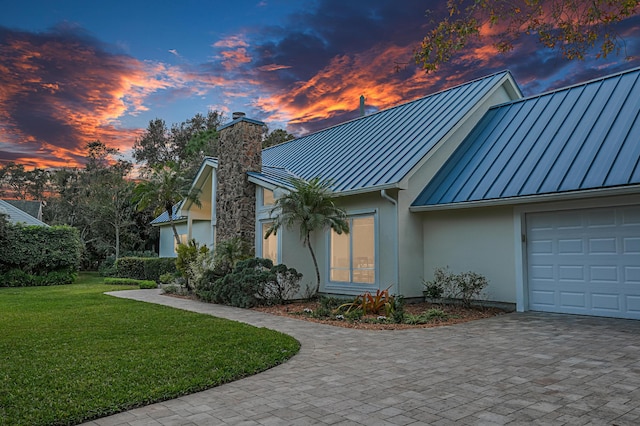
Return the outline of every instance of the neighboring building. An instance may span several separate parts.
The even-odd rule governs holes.
[[[255,241],[256,254],[296,268],[305,275],[305,284],[314,281],[314,269],[307,249],[303,248],[297,230],[282,231],[266,240],[261,237],[270,223],[269,213],[279,191],[287,190],[289,176],[332,178],[338,204],[348,211],[351,233],[339,236],[329,231],[315,234],[312,241],[321,269],[321,293],[351,295],[388,288],[394,293],[410,297],[421,297],[423,279],[430,280],[436,267],[449,266],[454,272],[475,271],[489,278],[488,299],[515,304],[518,310],[539,310],[640,319],[640,73],[637,69],[525,99],[509,72],[498,73],[396,107],[338,125],[261,151],[261,161],[257,136],[263,124],[240,115],[220,130],[223,143],[220,161],[207,158],[193,184],[205,198],[200,208],[187,202],[176,211],[186,237],[214,246],[217,234],[240,234]],[[250,153],[248,161],[227,160],[234,174],[224,171],[223,160],[245,152]],[[161,241],[161,256],[174,249],[172,243]]]
[[[3,200],[30,215],[40,221],[42,221],[43,207],[43,201],[27,200]]]
[[[6,217],[10,222],[15,224],[20,223],[26,225],[49,226],[30,214],[13,205],[14,204],[4,200],[0,200],[0,214]]]

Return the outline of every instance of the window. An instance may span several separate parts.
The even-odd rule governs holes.
[[[330,280],[336,282],[345,282],[371,284],[375,283],[375,221],[373,215],[349,217],[350,234],[338,234],[331,230],[330,253]]]
[[[180,244],[187,244],[187,235],[185,234],[179,234],[180,242]],[[177,253],[177,251],[178,245],[176,241],[175,236],[172,231],[171,236],[173,240],[174,248],[174,252]]]
[[[274,264],[278,264],[278,240],[277,235],[272,233],[267,239],[263,238],[266,232],[271,226],[273,222],[261,222],[261,257],[272,260]]]
[[[269,206],[274,205],[275,201],[274,196],[274,192],[266,188],[262,188],[263,197],[262,202],[262,206]]]

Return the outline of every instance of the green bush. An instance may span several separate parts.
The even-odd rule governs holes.
[[[444,297],[447,298],[460,299],[464,307],[470,307],[473,300],[480,298],[484,289],[488,286],[488,281],[483,275],[472,272],[467,272],[456,274],[450,272],[448,268],[436,268],[433,281],[423,281],[426,296],[436,298]]]
[[[154,281],[150,280],[141,280],[139,283],[140,290],[141,289],[154,289],[158,288],[158,284]]]
[[[274,266],[270,259],[252,258],[238,262],[233,272],[213,281],[200,283],[196,292],[197,296],[205,301],[246,308],[261,305],[267,305],[280,304],[295,294],[299,288],[299,281],[303,276],[294,269],[281,265]],[[204,276],[215,277],[216,271],[211,271]]]
[[[74,282],[77,276],[77,272],[63,271],[54,271],[40,275],[29,274],[19,269],[13,269],[4,273],[0,273],[0,287],[21,287],[44,286],[70,284]]]
[[[75,228],[64,226],[45,227],[41,226],[25,226],[6,223],[0,239],[0,286],[33,286],[67,284],[73,282],[81,260],[81,244],[78,232]]]
[[[143,289],[148,289],[157,288],[157,283],[152,280],[143,280],[127,278],[109,277],[104,278],[104,284],[117,285],[136,285]]]
[[[143,257],[121,257],[115,264],[116,271],[115,276],[119,278],[129,278],[141,280],[152,280],[156,282],[160,282],[160,276],[169,273],[176,273],[175,259],[171,258]]]
[[[210,251],[206,245],[200,246],[195,239],[191,239],[187,244],[179,244],[177,248],[177,258],[175,262],[175,265],[177,269],[185,279],[186,287],[188,291],[192,291],[192,283],[193,279],[192,268],[193,264],[197,261],[198,257],[206,255]]]
[[[225,275],[232,272],[239,262],[243,260],[246,260],[252,257],[250,246],[239,237],[234,237],[227,240],[219,242],[216,246],[214,256],[215,269],[222,275]]]

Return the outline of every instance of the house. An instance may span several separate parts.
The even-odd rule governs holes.
[[[410,211],[421,216],[423,222],[425,274],[434,266],[446,264],[454,269],[473,270],[484,274],[491,280],[494,298],[516,302],[518,311],[529,310],[640,319],[640,68],[491,108],[410,207]]]
[[[28,200],[3,200],[8,203],[37,219],[37,220],[42,221],[43,209],[44,201]]]
[[[0,200],[0,215],[5,216],[8,220],[10,222],[15,224],[20,223],[25,225],[48,226],[40,220],[28,213],[15,206],[14,206],[13,202],[9,202],[4,200]]]
[[[491,281],[486,293],[490,300],[515,304],[519,311],[536,310],[640,319],[640,123],[640,69],[635,69],[608,77],[524,99],[510,72],[501,72],[260,151],[262,123],[239,115],[220,129],[220,158],[205,160],[194,182],[204,199],[200,207],[185,202],[175,213],[182,222],[184,235],[211,246],[235,234],[255,243],[256,254],[299,269],[310,283],[315,275],[308,251],[302,247],[297,230],[284,230],[266,240],[261,237],[270,223],[271,207],[281,191],[287,191],[289,176],[331,178],[338,204],[348,212],[351,232],[343,236],[327,231],[313,235],[312,242],[321,270],[321,293],[351,295],[388,288],[394,293],[410,297],[421,297],[423,279],[430,280],[436,267],[449,266],[454,272],[473,271],[485,275]]]

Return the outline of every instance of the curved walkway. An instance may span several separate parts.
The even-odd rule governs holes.
[[[160,304],[244,322],[281,331],[298,339],[302,345],[300,352],[286,363],[257,375],[191,395],[140,408],[87,423],[91,425],[296,425],[319,424],[346,425],[493,425],[504,424],[603,425],[640,425],[640,321],[535,313],[513,314],[446,327],[397,331],[363,331],[329,326],[252,311],[163,296],[157,290],[131,290],[109,293],[114,296]]]

